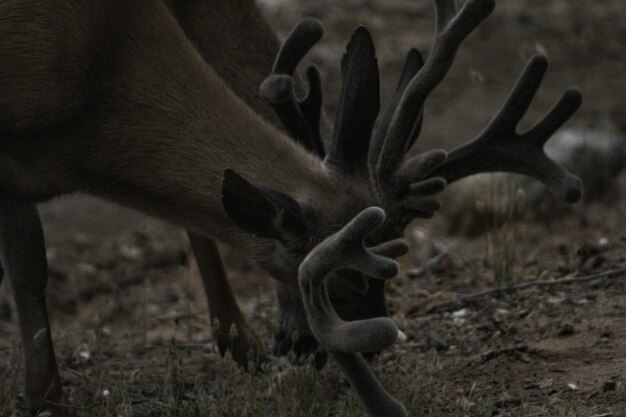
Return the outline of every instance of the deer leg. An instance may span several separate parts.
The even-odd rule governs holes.
[[[256,364],[261,361],[264,350],[259,340],[247,322],[238,305],[227,278],[219,251],[214,240],[196,235],[188,231],[189,237],[202,280],[207,299],[211,321],[216,324],[213,331],[218,344],[219,349],[222,354],[229,351],[236,362],[247,369],[250,360]]]
[[[47,264],[43,233],[37,209],[33,204],[24,204],[8,198],[0,197],[0,260],[10,281],[16,305],[25,358],[25,386],[27,406],[34,411],[46,410],[56,416],[70,416],[70,410],[66,408],[52,343],[45,296],[45,290],[47,283]]]

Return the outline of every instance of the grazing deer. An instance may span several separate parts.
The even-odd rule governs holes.
[[[237,94],[260,115],[276,125],[277,121],[267,103],[257,92],[257,87],[269,71],[279,46],[277,38],[270,26],[264,21],[253,0],[226,2],[222,0],[168,0],[168,4],[184,30],[205,59]],[[573,177],[564,174],[542,155],[541,142],[533,151],[530,141],[520,146],[510,147],[519,136],[514,134],[515,124],[498,126],[494,123],[477,144],[455,150],[454,178],[446,178],[453,181],[477,172],[502,170],[529,174],[551,185],[551,189],[560,196],[568,189],[571,195],[564,196],[566,201],[576,202],[580,187]],[[244,366],[249,360],[248,350],[258,353],[258,341],[243,318],[230,289],[215,245],[210,239],[190,233],[190,238],[200,269],[209,302],[211,316],[225,325],[214,334],[222,351],[227,347],[232,347],[234,358]],[[276,281],[280,328],[274,339],[274,354],[283,354],[292,349],[299,353],[311,353],[318,344],[310,332],[297,290],[281,281]],[[387,315],[383,283],[375,280],[365,281],[352,277],[335,284],[334,300],[342,315],[347,318],[365,318]],[[394,107],[401,98],[405,87],[423,63],[418,51],[414,50],[409,53],[400,83],[384,119],[386,126],[390,123]],[[541,57],[535,57],[527,72],[533,78],[518,87],[529,90],[529,95],[521,101],[531,101],[548,63]],[[566,120],[577,108],[577,92],[571,89],[555,111],[561,109],[567,113],[560,117],[551,116],[546,120]],[[299,60],[321,35],[321,28],[312,27],[313,32],[296,53],[300,58],[288,57],[282,60],[291,60],[287,72],[292,73]],[[522,150],[526,160],[533,155],[542,157],[536,160],[542,172],[531,173],[532,167],[521,167],[519,157],[511,159],[516,149]],[[306,126],[292,106],[277,114],[284,123]],[[379,129],[370,155],[379,154],[385,129]],[[321,89],[315,69],[311,67],[307,73],[311,79],[311,88]],[[227,331],[232,323],[240,330],[234,341],[230,339]],[[500,133],[508,142],[502,141],[495,147],[490,146]],[[465,165],[463,159],[468,149],[472,149],[470,164]],[[419,133],[421,117],[410,142],[411,145]],[[232,42],[214,42],[223,37]],[[322,122],[321,129],[326,133],[328,126]],[[547,132],[542,134],[546,141],[551,135]],[[404,227],[399,227],[395,234],[399,236]],[[321,98],[321,90],[312,96]],[[231,48],[230,43],[236,43],[238,48]],[[253,29],[242,32],[241,27]],[[302,38],[297,37],[295,42],[302,42]],[[529,103],[521,111],[520,118]],[[311,126],[314,131],[320,128]],[[483,153],[488,148],[490,153]]]
[[[580,93],[572,88],[539,125],[520,136],[514,130],[529,106],[548,64],[544,57],[533,57],[501,113],[477,139],[449,154],[437,150],[410,158],[404,158],[419,133],[426,96],[444,77],[462,40],[493,10],[494,0],[469,0],[457,14],[453,0],[435,0],[438,37],[425,63],[416,51],[410,52],[398,89],[378,131],[371,135],[379,109],[378,72],[372,39],[363,27],[355,31],[342,65],[343,79],[340,106],[328,155],[320,135],[321,87],[316,70],[308,70],[309,94],[302,102],[295,97],[292,75],[299,60],[321,35],[319,22],[308,20],[299,25],[286,40],[261,91],[284,125],[288,136],[272,126],[246,104],[263,108],[236,78],[219,77],[216,67],[207,64],[164,3],[159,0],[15,1],[0,3],[0,134],[0,259],[13,288],[25,352],[26,399],[32,410],[47,409],[60,415],[71,412],[64,401],[50,335],[44,294],[47,278],[45,248],[36,204],[64,193],[85,192],[138,209],[188,229],[208,294],[213,290],[228,297],[208,297],[212,310],[247,328],[229,291],[212,238],[236,245],[284,285],[298,330],[312,334],[340,365],[372,416],[405,415],[404,408],[381,388],[359,353],[380,351],[394,342],[399,334],[392,320],[371,313],[375,303],[385,305],[381,282],[398,272],[392,259],[407,251],[399,236],[414,217],[429,217],[440,207],[434,196],[448,183],[479,172],[501,170],[524,173],[543,181],[568,201],[577,201],[582,190],[578,180],[544,155],[542,145],[580,106]],[[238,50],[237,37],[227,38],[231,49]],[[171,11],[181,16],[175,2],[170,2]],[[246,69],[248,61],[232,58]]]

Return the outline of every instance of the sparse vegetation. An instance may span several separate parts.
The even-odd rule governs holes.
[[[467,303],[431,302],[427,309],[417,303],[436,299],[437,292],[472,293],[488,288],[531,280],[591,274],[626,265],[626,196],[622,193],[611,206],[601,206],[601,222],[596,212],[583,208],[548,225],[541,222],[509,223],[485,235],[468,239],[446,237],[443,217],[420,225],[454,251],[433,273],[412,280],[402,273],[389,284],[390,308],[394,318],[409,337],[407,342],[379,355],[373,366],[385,386],[407,406],[410,415],[430,417],[542,416],[561,417],[605,416],[626,417],[626,279],[622,276],[551,288],[533,288]],[[364,415],[360,403],[332,362],[319,372],[313,366],[292,366],[286,358],[273,359],[254,374],[242,371],[229,357],[221,358],[211,336],[211,325],[196,270],[178,254],[185,241],[179,230],[131,216],[122,228],[104,234],[72,229],[74,212],[53,220],[48,231],[52,275],[49,290],[53,335],[65,388],[80,417],[216,416],[223,417],[355,417]],[[573,123],[585,126],[606,118],[624,130],[623,120],[614,118],[626,109],[624,86],[616,83],[626,70],[620,37],[606,33],[626,33],[624,21],[610,17],[623,7],[621,0],[568,2],[499,1],[496,14],[466,45],[450,76],[427,105],[424,148],[453,145],[486,121],[512,83],[526,55],[540,46],[548,50],[554,68],[536,112],[547,109],[564,86],[580,82],[590,102]],[[367,23],[374,30],[383,71],[397,74],[405,49],[416,43],[422,48],[432,31],[429,1],[421,12],[414,1],[393,1],[394,6],[411,5],[411,17],[392,11],[381,17],[379,2],[347,2],[341,13],[332,14],[326,6],[287,6],[277,11],[272,22],[285,31],[303,14],[320,16],[327,26],[327,41],[314,60],[320,63],[328,85],[338,92],[338,69],[326,67],[337,63],[348,33],[356,24]],[[235,249],[225,249],[230,275],[248,315],[263,340],[269,341],[274,328],[275,307],[272,282],[243,261]],[[20,417],[23,412],[21,349],[14,316],[0,317],[0,417]],[[518,204],[517,188],[510,186],[510,204]],[[417,258],[408,256],[403,271],[415,267]],[[331,110],[338,94],[328,93]],[[474,79],[467,94],[458,91]],[[433,252],[424,246],[419,251],[430,257]],[[122,218],[116,210],[108,217]],[[387,95],[394,88],[382,86]],[[485,263],[485,247],[491,252]],[[474,70],[482,77],[469,77]],[[123,259],[121,252],[134,254]]]

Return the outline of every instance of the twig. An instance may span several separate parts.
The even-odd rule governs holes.
[[[446,252],[442,252],[433,257],[429,259],[421,265],[411,270],[407,271],[407,275],[411,278],[417,278],[422,276],[430,272],[434,269],[444,260],[449,256]]]
[[[571,277],[553,280],[540,280],[523,283],[505,287],[491,289],[473,294],[458,294],[458,299],[463,302],[469,302],[474,301],[493,295],[497,295],[511,292],[530,287],[540,287],[583,282],[592,281],[600,278],[609,277],[617,277],[621,275],[626,275],[626,267],[615,269],[592,275],[576,277]]]

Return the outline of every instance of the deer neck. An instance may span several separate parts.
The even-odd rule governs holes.
[[[49,53],[61,73],[66,73],[74,62],[81,62],[80,71],[72,67],[72,79],[85,79],[67,94],[75,104],[71,115],[61,122],[47,126],[44,134],[15,136],[4,152],[22,174],[16,191],[37,201],[67,192],[81,191],[100,196],[164,219],[199,233],[237,244],[244,236],[225,214],[221,204],[221,183],[223,171],[230,167],[250,181],[274,188],[298,198],[307,198],[329,188],[330,177],[319,160],[267,123],[240,100],[196,51],[165,6],[160,1],[136,0],[114,2],[102,0],[94,3],[77,4],[72,12],[82,19],[107,19],[98,24],[80,26],[85,33],[71,32],[63,28],[77,25],[55,26],[53,35],[68,40]],[[107,15],[103,16],[95,5],[106,6]],[[92,43],[79,50],[85,39]],[[57,91],[56,95],[65,94],[68,87]]]
[[[239,99],[189,43],[168,12],[168,32],[145,23],[142,31],[135,26],[127,28],[133,35],[119,55],[122,62],[114,67],[118,72],[102,88],[101,108],[110,109],[96,128],[104,136],[97,143],[97,152],[85,152],[91,160],[83,164],[87,190],[168,220],[204,235],[210,235],[226,241],[239,241],[243,236],[223,211],[221,203],[221,179],[225,168],[232,168],[250,181],[278,189],[298,198],[319,194],[323,188],[328,188],[329,176],[319,160],[266,122]]]

